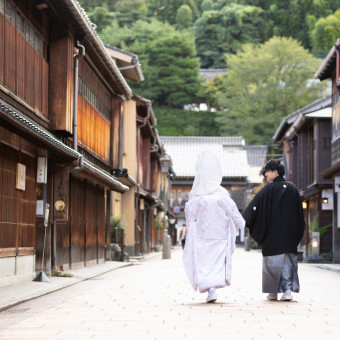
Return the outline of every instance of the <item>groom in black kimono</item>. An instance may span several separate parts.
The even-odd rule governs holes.
[[[262,246],[263,262],[262,285],[262,291],[268,294],[267,298],[270,300],[277,300],[277,293],[283,293],[281,300],[288,301],[292,300],[292,292],[299,293],[299,282],[297,270],[298,265],[297,258],[297,247],[304,233],[305,223],[304,219],[301,199],[298,191],[294,184],[284,179],[285,170],[283,165],[277,160],[270,160],[265,166],[265,176],[268,182],[262,189],[253,199],[243,213],[246,224],[252,237],[258,244]]]

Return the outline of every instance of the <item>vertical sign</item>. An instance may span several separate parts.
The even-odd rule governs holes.
[[[47,182],[47,158],[45,157],[38,157],[37,162],[37,183],[42,183],[46,184]]]
[[[54,169],[54,210],[53,208],[54,215],[54,219],[58,221],[66,221],[68,220],[69,184],[69,168],[60,166],[55,166]]]
[[[17,162],[16,173],[16,189],[23,190],[24,192],[25,188],[26,170],[26,166],[22,164],[18,163]]]

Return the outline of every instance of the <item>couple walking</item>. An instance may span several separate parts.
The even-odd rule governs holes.
[[[189,199],[185,207],[187,234],[183,257],[184,267],[193,288],[203,293],[208,292],[206,300],[209,304],[217,300],[216,289],[231,285],[231,258],[235,249],[236,229],[249,228],[250,234],[258,244],[262,246],[263,261],[262,276],[262,292],[268,293],[267,298],[271,300],[277,300],[278,293],[283,293],[281,300],[292,300],[292,292],[299,292],[299,283],[297,269],[297,247],[303,235],[305,225],[301,200],[296,186],[284,179],[285,168],[278,160],[271,160],[265,166],[265,176],[268,183],[253,199],[241,215],[226,189],[221,187],[222,175],[221,165],[216,155],[211,151],[206,150],[199,154],[196,163],[196,173]]]

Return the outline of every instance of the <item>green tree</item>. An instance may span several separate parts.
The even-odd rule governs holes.
[[[118,0],[106,0],[102,1],[98,0],[79,0],[80,4],[84,7],[91,21],[97,25],[97,30],[99,33],[106,27],[112,24],[113,20],[117,22],[119,26],[127,25],[131,26],[134,21],[142,19],[146,20],[148,12],[147,4],[148,0],[126,0],[122,1]]]
[[[207,11],[209,11],[213,9],[213,1],[211,0],[204,0],[201,5],[201,8],[202,12]]]
[[[116,13],[117,19],[120,27],[126,25],[131,26],[135,21],[140,20],[146,20],[148,13],[147,0],[126,0],[122,1],[119,1],[114,5],[112,10]]]
[[[199,17],[200,13],[199,9],[202,0],[148,0],[149,16],[155,18],[163,22],[166,22],[172,25],[176,25],[176,17],[178,9],[183,5],[189,6],[193,14],[193,20],[195,20]]]
[[[88,15],[91,21],[92,22],[97,25],[97,31],[99,32],[103,30],[104,28],[112,23],[112,21],[116,20],[116,13],[110,12],[107,6],[105,4],[102,6],[97,6],[88,12]]]
[[[203,12],[202,16],[194,23],[193,30],[195,35],[196,41],[197,54],[200,58],[202,68],[222,68],[226,67],[225,58],[224,53],[236,53],[243,43],[252,42],[261,42],[264,35],[263,29],[265,25],[262,8],[233,4],[225,6],[220,10],[212,10]]]
[[[242,134],[248,143],[268,144],[282,118],[313,101],[321,97],[325,84],[311,81],[315,71],[320,65],[320,61],[314,57],[295,40],[288,38],[273,37],[263,45],[247,45],[235,55],[227,55],[228,72],[208,83],[207,88],[208,95],[214,106],[219,108],[217,121],[223,134],[231,135]]]
[[[185,29],[192,25],[192,11],[190,7],[186,5],[182,5],[178,10],[177,12],[176,19],[176,27],[181,30],[181,29]]]
[[[99,35],[105,27],[116,21],[119,27],[126,25],[130,26],[137,20],[149,21],[154,18],[165,23],[166,22],[179,28],[191,27],[191,23],[183,21],[178,27],[178,12],[183,6],[188,6],[192,13],[192,21],[202,20],[203,30],[200,28],[192,27],[197,37],[197,49],[199,53],[205,52],[208,63],[203,59],[203,67],[222,67],[224,63],[223,53],[235,53],[244,42],[263,42],[272,36],[281,36],[292,37],[301,42],[306,49],[312,49],[311,33],[317,20],[334,14],[340,7],[340,0],[215,0],[110,0],[79,0],[91,19],[98,27]],[[239,13],[233,14],[236,8],[255,7],[262,10],[260,22],[249,14],[245,16]],[[220,18],[209,18],[217,22],[207,23],[207,33],[205,30],[206,12],[216,10]],[[226,21],[222,19],[222,12],[226,9],[230,12]],[[221,41],[223,41],[223,34],[230,38],[227,44],[220,46]],[[216,40],[218,45],[214,48],[213,43],[215,38],[219,38],[222,36],[221,40]],[[250,21],[251,25],[244,27],[245,20]],[[230,33],[224,33],[228,25]],[[211,32],[212,39],[208,39]],[[246,35],[250,36],[249,40]]]
[[[237,3],[257,6],[263,9],[265,12],[267,26],[270,35],[292,37],[301,42],[304,47],[309,49],[311,48],[310,39],[310,30],[314,28],[310,26],[310,20],[306,19],[314,16],[316,20],[320,18],[325,17],[333,13],[340,7],[340,0],[284,0],[236,0]]]
[[[148,5],[150,12],[151,15],[159,20],[163,22],[166,22],[172,25],[176,25],[176,14],[178,9],[182,6],[184,1],[182,0],[149,0],[149,4]]]
[[[216,112],[194,111],[188,111],[164,107],[153,107],[153,109],[157,118],[157,127],[158,131],[161,136],[220,136],[220,131],[219,126],[216,121]]]
[[[311,42],[313,51],[318,51],[320,50],[329,51],[340,36],[340,10],[337,10],[334,14],[330,15],[325,18],[320,18],[315,24],[314,28],[311,32]]]
[[[199,59],[194,57],[196,53],[195,48],[194,39],[192,35],[186,31],[177,31],[170,25],[154,19],[149,23],[141,20],[136,22],[130,27],[126,27],[120,28],[116,25],[112,25],[103,30],[102,37],[104,42],[131,52],[137,54],[141,63],[145,80],[141,83],[133,86],[137,93],[149,99],[156,105],[167,105],[171,107],[181,107],[185,104],[192,103],[197,100],[196,95],[201,85],[201,79],[199,73]]]

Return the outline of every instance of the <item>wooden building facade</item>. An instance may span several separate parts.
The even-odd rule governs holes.
[[[137,178],[136,199],[137,215],[136,242],[135,253],[148,253],[155,249],[155,245],[157,241],[154,219],[158,215],[160,211],[166,211],[168,207],[164,205],[164,192],[169,185],[169,177],[165,178],[161,174],[161,167],[160,160],[164,152],[158,133],[153,127],[157,125],[156,119],[152,109],[151,102],[139,96],[134,95],[133,99],[136,103],[137,111],[137,127]]]
[[[331,140],[331,162],[328,168],[321,172],[321,175],[326,179],[332,180],[333,188],[332,192],[333,206],[332,223],[333,251],[333,263],[340,263],[340,86],[339,82],[340,66],[340,38],[335,43],[334,47],[332,48],[320,67],[317,71],[314,77],[321,80],[330,80],[332,87],[331,103],[332,111]]]
[[[156,216],[165,209],[162,198],[163,192],[163,181],[161,173],[160,159],[164,153],[164,151],[156,129],[153,127],[157,124],[150,101],[137,95],[133,95],[132,99],[125,103],[124,118],[124,132],[123,141],[130,141],[129,145],[123,146],[124,151],[123,164],[123,171],[117,170],[114,172],[120,182],[125,185],[130,187],[130,190],[121,195],[115,194],[115,200],[120,201],[121,210],[119,213],[122,217],[126,226],[126,250],[129,256],[136,256],[154,251],[157,240],[154,221]],[[168,188],[169,183],[165,184]]]
[[[123,118],[120,143],[123,156],[123,171],[117,169],[114,173],[122,184],[127,186],[131,189],[121,194],[114,193],[114,203],[112,209],[115,216],[120,216],[125,224],[126,236],[126,250],[129,256],[136,256],[147,253],[157,249],[157,233],[154,220],[162,211],[166,210],[163,203],[164,179],[161,175],[161,169],[160,160],[164,151],[156,129],[157,122],[153,111],[151,102],[147,99],[134,94],[131,99],[123,103]],[[135,82],[142,82],[144,78],[137,55],[105,44],[108,52],[126,78]],[[165,187],[169,188],[169,176]]]
[[[76,1],[37,1],[0,0],[0,249],[0,285],[34,277],[36,270],[44,269],[49,274],[53,268],[63,270],[103,262],[110,238],[110,194],[111,190],[122,193],[130,189],[113,177],[113,169],[122,169],[122,153],[120,134],[122,126],[122,103],[132,96],[132,92],[102,43],[83,10]]]
[[[331,165],[331,121],[332,117],[331,102],[331,97],[326,97],[302,108],[283,119],[273,138],[273,142],[282,148],[284,165],[286,170],[286,178],[297,186],[304,204],[304,208],[306,224],[306,230],[303,238],[301,244],[305,256],[308,255],[308,246],[311,241],[310,236],[313,228],[328,228],[327,232],[323,236],[320,241],[320,253],[328,253],[332,251],[332,230],[331,226],[332,222],[333,203],[332,196],[332,181],[323,177],[321,173]],[[322,202],[327,197],[327,203]]]

